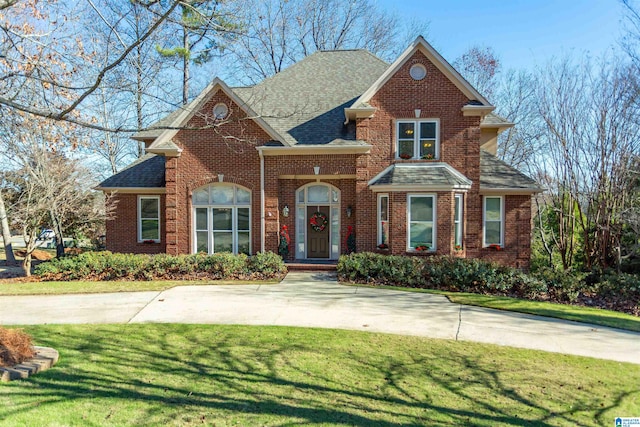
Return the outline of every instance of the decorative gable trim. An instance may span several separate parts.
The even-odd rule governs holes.
[[[413,55],[416,51],[420,50],[470,101],[478,101],[481,105],[476,106],[488,109],[487,113],[495,109],[485,97],[484,97],[449,64],[422,36],[419,36],[379,78],[373,84],[369,89],[354,102],[350,109],[356,109],[366,105],[373,97],[391,78]]]
[[[173,145],[175,148],[180,149],[170,141],[189,121],[216,93],[220,90],[232,100],[249,117],[253,120],[275,141],[283,142],[285,140],[236,94],[219,78],[216,77],[195,99],[195,100],[182,110],[176,117],[149,147],[146,151],[158,154],[168,154],[176,150],[172,147],[167,149],[167,145]]]

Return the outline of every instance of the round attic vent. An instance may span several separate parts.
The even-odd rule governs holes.
[[[425,66],[421,64],[415,64],[411,66],[410,71],[410,75],[413,79],[418,81],[424,79],[426,76],[427,72]]]
[[[223,119],[227,117],[229,111],[227,105],[223,103],[217,103],[213,108],[213,113],[214,117],[216,120]]]

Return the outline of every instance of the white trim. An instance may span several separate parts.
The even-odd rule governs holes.
[[[484,97],[449,64],[422,36],[418,36],[415,40],[381,76],[355,101],[351,108],[356,108],[362,105],[366,105],[371,99],[384,85],[413,55],[416,51],[420,50],[432,63],[437,68],[470,100],[476,100],[487,106],[491,106],[490,102]]]
[[[389,217],[389,202],[390,198],[388,193],[381,193],[377,195],[377,245],[383,244],[382,237],[382,219],[381,200],[386,197],[387,201],[386,215],[387,219],[386,218],[387,226],[387,232],[388,234],[390,220]],[[387,241],[390,242],[389,235],[387,235]]]
[[[260,150],[258,150],[260,162],[260,216],[261,220],[260,223],[261,245],[261,252],[264,253],[265,249],[266,240],[265,233],[266,228],[265,224],[266,220],[265,205],[265,164],[263,152]]]
[[[495,110],[495,107],[490,105],[466,105],[462,107],[463,116],[479,116],[483,118],[488,114]]]
[[[366,118],[372,118],[377,110],[375,107],[364,106],[357,108],[344,108],[345,120],[344,125],[348,124],[351,119]]]
[[[376,185],[370,188],[371,191],[375,193],[386,192],[403,192],[428,191],[433,192],[446,191],[467,192],[471,188],[464,186],[439,186],[420,184],[412,184],[400,185],[386,184],[384,185]]]
[[[487,247],[492,244],[498,244],[502,247],[504,246],[505,220],[504,211],[505,213],[505,200],[504,196],[495,196],[484,196],[482,202],[483,221],[482,226],[482,243],[483,247]],[[486,205],[487,199],[500,199],[500,243],[486,243]]]
[[[161,209],[161,201],[159,196],[145,195],[139,195],[137,198],[137,239],[138,243],[142,243],[146,240],[152,240],[158,244],[161,240],[161,217],[160,213]],[[144,220],[158,220],[158,225],[157,229],[158,233],[158,239],[142,239],[142,221],[143,221],[141,209],[142,199],[153,199],[157,201],[157,218],[144,218]]]
[[[420,152],[420,140],[425,138],[421,138],[420,129],[422,123],[435,123],[435,154],[433,160],[439,160],[440,156],[440,120],[437,118],[411,119],[404,119],[400,118],[396,119],[395,134],[395,158],[400,159],[399,155],[400,125],[404,123],[410,123],[414,124],[413,147],[414,157],[412,157],[413,160],[417,160],[421,159]]]
[[[264,146],[256,147],[257,150],[265,156],[294,155],[314,155],[347,154],[368,154],[373,146],[368,144],[366,145],[345,145],[341,146],[321,145],[302,145],[277,147],[271,146]]]
[[[419,197],[432,197],[432,239],[431,246],[428,252],[435,252],[437,248],[437,194],[427,193],[424,194],[419,193],[407,194],[406,213],[406,252],[419,252],[410,246],[411,224],[411,199]],[[413,222],[426,223],[429,221],[415,221]]]

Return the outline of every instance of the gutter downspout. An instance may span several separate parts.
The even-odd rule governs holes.
[[[260,208],[260,212],[261,222],[260,220],[261,228],[261,252],[265,253],[265,207],[264,203],[265,199],[265,181],[264,156],[262,151],[259,146],[257,149],[259,153],[260,163],[260,201],[261,205]]]

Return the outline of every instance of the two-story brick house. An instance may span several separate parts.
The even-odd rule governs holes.
[[[317,52],[280,73],[252,87],[232,88],[216,78],[193,102],[133,137],[145,143],[147,154],[126,169],[101,183],[99,189],[117,194],[116,219],[107,223],[107,246],[111,251],[141,253],[245,252],[278,251],[279,235],[285,225],[291,241],[289,260],[321,259],[334,260],[347,251],[346,235],[352,229],[358,251],[381,250],[395,254],[433,253],[489,259],[524,268],[529,265],[531,226],[531,195],[541,190],[534,181],[495,158],[497,133],[513,125],[491,113],[495,108],[448,64],[421,36],[391,66],[364,50]]]

